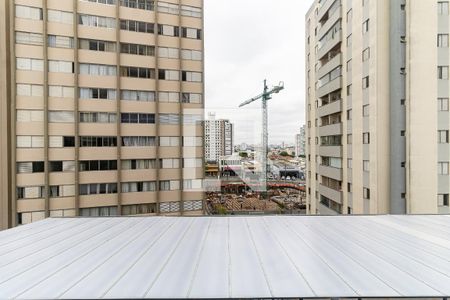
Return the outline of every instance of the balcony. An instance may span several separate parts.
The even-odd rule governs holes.
[[[318,172],[320,175],[328,177],[336,180],[341,181],[343,180],[343,174],[342,169],[332,167],[321,165],[319,165],[319,172]]]
[[[320,40],[337,21],[342,18],[342,6],[339,6],[332,14],[322,27],[319,29],[318,34],[318,39]],[[331,4],[335,1],[327,1],[330,2]]]
[[[317,57],[318,59],[322,59],[325,55],[339,43],[342,42],[342,30],[338,30],[331,39],[326,42],[325,43],[318,51],[317,53]]]
[[[342,65],[342,55],[343,54],[339,53],[332,58],[322,66],[319,69],[317,73],[317,78],[321,78],[336,68],[340,65]]]
[[[324,196],[332,200],[337,203],[342,204],[342,191],[338,191],[327,187],[321,184],[320,183],[319,189],[319,193]]]
[[[341,112],[342,112],[342,100],[340,99],[338,100],[322,106],[318,108],[318,116],[321,117],[336,113]]]
[[[319,146],[319,155],[323,156],[334,157],[342,157],[342,146]]]
[[[335,123],[337,124],[332,124],[324,126],[319,127],[319,135],[321,136],[340,135],[342,134],[343,130],[343,128],[342,123]]]
[[[325,14],[330,8],[336,0],[324,0],[321,7],[320,8],[318,12],[317,19],[317,20],[321,20],[323,18]]]
[[[320,98],[337,90],[342,89],[342,76],[340,76],[320,87],[317,91],[317,97],[319,97]]]

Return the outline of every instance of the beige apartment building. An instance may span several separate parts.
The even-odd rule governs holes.
[[[202,122],[204,105],[203,24],[203,0],[4,0],[0,9],[1,98],[0,115],[1,129],[0,167],[0,227],[4,228],[32,222],[51,216],[98,216],[152,214],[190,215],[203,213],[203,131]]]
[[[449,96],[450,92],[449,71],[450,56],[449,41],[449,1],[425,0],[316,0],[306,16],[306,59],[307,177],[307,207],[310,214],[391,214],[450,213],[449,202],[450,183],[449,170],[450,151],[449,144]]]

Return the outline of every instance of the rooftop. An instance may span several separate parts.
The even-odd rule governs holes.
[[[366,216],[316,217],[259,216],[255,217],[140,217],[47,219],[43,221],[0,232],[0,298],[42,299],[69,298],[219,298],[356,297],[437,297],[450,294],[450,216]]]

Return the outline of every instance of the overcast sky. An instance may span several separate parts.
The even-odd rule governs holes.
[[[299,131],[299,127],[304,124],[304,78],[305,74],[304,61],[304,17],[313,0],[205,0],[205,25],[206,111],[216,111],[216,118],[227,118],[235,123],[235,143],[259,143],[260,137],[258,132],[260,125],[260,102],[253,103],[245,109],[236,109],[240,103],[261,93],[263,86],[263,80],[267,78],[269,85],[276,85],[280,81],[284,81],[286,89],[269,101],[269,143],[294,143],[294,135]],[[253,119],[258,125],[252,125]]]

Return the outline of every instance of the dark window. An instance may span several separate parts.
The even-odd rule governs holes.
[[[63,170],[63,162],[61,161],[51,161],[50,164],[50,172],[62,172]]]
[[[65,136],[63,138],[63,147],[75,147],[75,137]]]
[[[44,172],[45,168],[44,162],[39,161],[37,162],[33,162],[32,165],[32,171],[33,173],[37,173]]]

